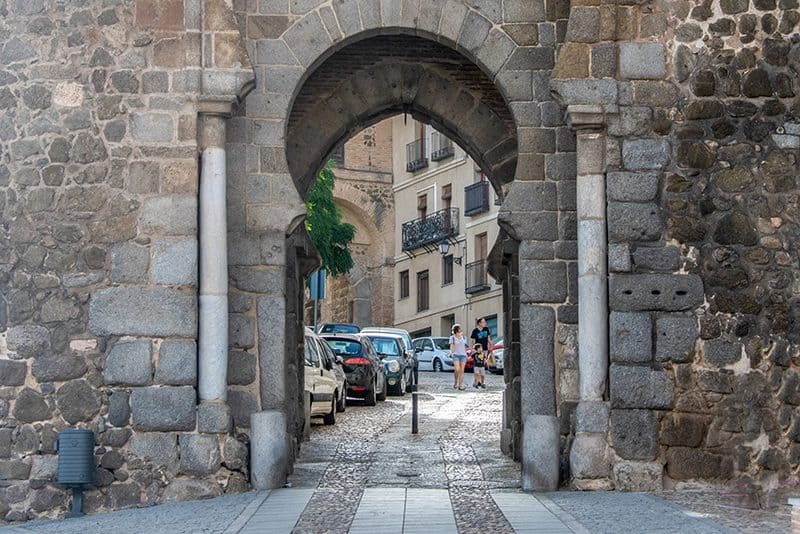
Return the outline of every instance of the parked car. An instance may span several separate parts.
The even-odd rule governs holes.
[[[374,406],[376,402],[385,400],[387,393],[386,369],[368,336],[361,334],[322,334],[321,338],[325,341],[335,355],[342,360],[342,366],[347,379],[347,394],[352,397],[362,397],[367,406]]]
[[[419,370],[424,371],[433,371],[437,372],[450,371],[454,369],[453,361],[450,355],[449,338],[445,337],[423,337],[414,339],[412,342],[417,355]]]
[[[338,364],[334,355],[327,346],[310,328],[306,328],[304,340],[304,353],[305,357],[304,376],[304,386],[310,400],[310,417],[317,417],[322,416],[325,424],[331,425],[335,423],[337,411],[344,411],[346,404],[346,384],[344,372],[337,376],[336,368]]]
[[[493,354],[495,361],[495,365],[488,368],[489,372],[496,374],[503,374],[504,370],[503,363],[504,346],[504,342],[502,336],[496,340],[492,340],[495,341],[490,349],[490,353]]]
[[[344,323],[321,323],[317,329],[317,334],[326,334],[330,333],[337,334],[341,333],[352,334],[360,332],[361,328],[357,325]]]
[[[404,344],[400,335],[386,332],[388,333],[366,333],[372,342],[377,353],[382,359],[386,368],[386,374],[389,394],[403,396],[407,391],[411,391],[411,385],[413,378],[413,372],[416,360],[408,355],[404,348]]]
[[[414,380],[408,384],[412,387],[408,390],[413,392],[416,388],[416,383],[418,371],[418,362],[415,349],[414,349],[412,340],[408,331],[403,329],[384,327],[376,327],[375,326],[362,328],[361,332],[370,334],[377,333],[387,333],[396,335],[400,337],[402,346],[407,358],[413,362],[414,374]]]

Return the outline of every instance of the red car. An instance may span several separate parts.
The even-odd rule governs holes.
[[[465,370],[472,370],[474,367],[473,349],[471,347],[467,349],[467,359],[465,367]],[[504,348],[504,343],[502,338],[499,338],[496,343],[493,343],[489,348],[488,354],[492,354],[494,350],[498,350],[502,351]],[[493,372],[494,370],[490,368],[487,368],[488,370]]]

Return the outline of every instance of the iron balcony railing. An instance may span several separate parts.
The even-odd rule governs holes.
[[[452,141],[444,135],[439,132],[433,131],[431,137],[431,161],[440,161],[448,158],[454,156],[454,147]]]
[[[488,281],[487,264],[487,260],[480,260],[469,263],[465,266],[465,294],[471,294],[477,293],[491,289]]]
[[[424,140],[420,138],[406,145],[407,163],[406,168],[407,172],[413,172],[428,167],[428,160],[425,156],[424,145]]]
[[[472,216],[489,211],[490,207],[490,185],[488,181],[480,181],[465,187],[464,191],[465,195],[464,216]]]
[[[424,246],[437,245],[440,241],[459,235],[459,208],[448,208],[433,213],[425,217],[402,223],[402,251],[410,251]]]

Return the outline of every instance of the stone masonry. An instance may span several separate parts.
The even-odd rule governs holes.
[[[535,0],[0,0],[0,520],[17,521],[64,513],[68,494],[54,484],[57,432],[76,425],[96,431],[97,488],[88,493],[87,510],[111,509],[242,491],[250,486],[250,414],[265,411],[281,414],[293,455],[303,436],[302,294],[304,278],[319,262],[303,228],[304,197],[321,163],[338,143],[398,112],[426,121],[463,146],[487,173],[502,200],[500,237],[492,249],[492,272],[504,284],[506,360],[502,450],[521,461],[529,489],[545,489],[560,481],[584,489],[653,490],[690,483],[727,484],[755,504],[768,506],[796,486],[800,458],[800,368],[797,327],[800,123],[798,9],[797,0],[697,0],[626,2]],[[226,157],[225,224],[214,229],[227,238],[227,341],[227,398],[198,403],[199,388],[209,368],[197,359],[205,347],[198,334],[200,258],[214,252],[199,237],[200,152],[215,142]],[[209,124],[225,120],[227,140],[208,139]]]

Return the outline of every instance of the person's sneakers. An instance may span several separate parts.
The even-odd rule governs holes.
[[[479,385],[478,383],[478,386],[484,389],[486,389],[486,387],[484,383],[480,383]]]
[[[463,385],[461,385],[458,389],[462,391],[466,389],[467,388]]]
[[[480,384],[476,383],[474,383],[473,386],[473,388],[477,388],[476,389],[480,387]]]

